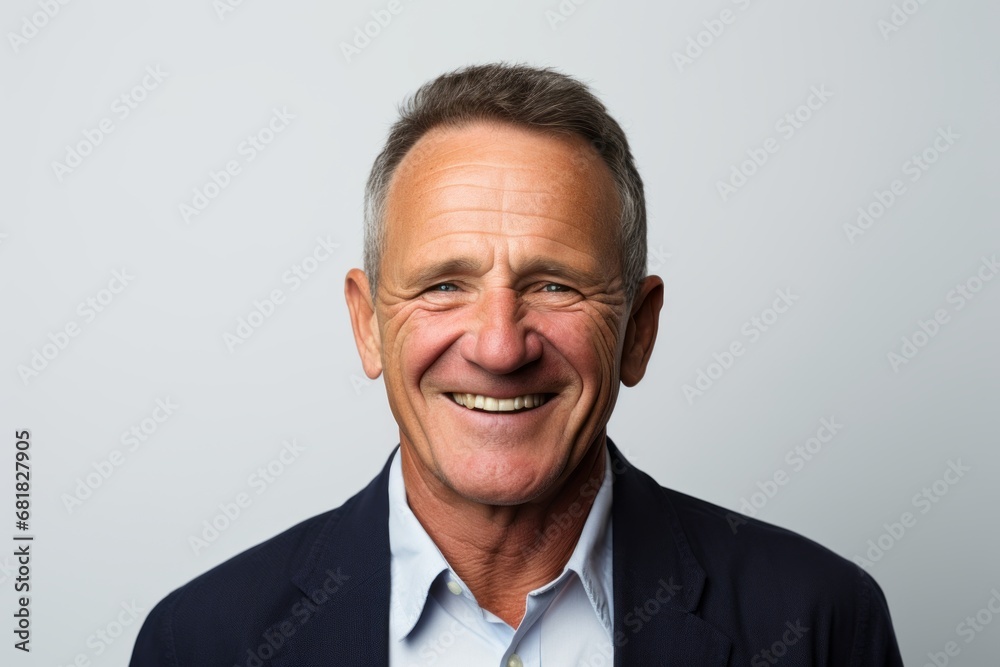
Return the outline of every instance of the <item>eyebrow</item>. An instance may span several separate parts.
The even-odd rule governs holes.
[[[434,263],[421,268],[409,277],[410,284],[421,285],[431,282],[445,275],[458,274],[477,274],[481,272],[482,265],[480,261],[467,257],[457,257]]]
[[[598,283],[607,274],[600,267],[596,273],[578,269],[544,256],[530,256],[517,267],[519,275],[545,274],[564,277],[579,285],[592,285]]]

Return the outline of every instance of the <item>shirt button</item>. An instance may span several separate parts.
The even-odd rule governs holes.
[[[507,662],[507,667],[523,667],[523,663],[519,656],[515,653],[510,656]]]
[[[447,583],[448,590],[455,595],[461,595],[463,592],[463,590],[459,583],[453,580],[449,580]]]

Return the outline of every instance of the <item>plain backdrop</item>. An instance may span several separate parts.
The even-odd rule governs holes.
[[[986,2],[728,0],[671,2],[402,0],[390,2],[105,0],[70,2],[11,0],[0,13],[0,156],[0,517],[0,567],[0,663],[7,665],[125,665],[142,618],[170,589],[307,517],[338,506],[378,472],[398,437],[380,380],[369,383],[360,367],[342,294],[344,273],[361,262],[363,183],[402,98],[431,77],[463,65],[501,60],[556,67],[589,83],[627,131],[647,189],[651,270],[667,283],[659,337],[646,380],[622,393],[608,430],[626,456],[665,485],[800,532],[866,567],[885,590],[906,663],[920,666],[954,640],[954,665],[993,665],[1000,652],[1000,622],[986,606],[1000,588],[997,454],[1000,305],[998,202],[998,5]],[[14,432],[31,431],[32,652],[13,650]],[[276,289],[284,299],[267,317],[250,315]],[[781,292],[794,304],[782,313],[768,312]],[[248,501],[234,520],[223,515],[240,497]]]

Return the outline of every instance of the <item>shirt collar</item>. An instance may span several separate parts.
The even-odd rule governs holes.
[[[390,466],[388,484],[389,517],[388,522],[391,562],[391,627],[393,641],[400,641],[410,634],[425,608],[431,587],[437,577],[444,571],[450,572],[450,566],[408,505],[401,467],[401,449],[397,449]],[[613,547],[611,517],[613,476],[610,455],[606,445],[604,475],[576,545],[560,576],[528,594],[540,593],[564,582],[570,572],[578,576],[598,618],[612,638],[613,592]],[[579,503],[583,504],[594,491],[593,485],[581,488]],[[566,511],[571,517],[576,505],[571,504]]]

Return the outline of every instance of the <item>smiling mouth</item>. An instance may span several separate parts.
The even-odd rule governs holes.
[[[524,411],[536,408],[544,404],[549,398],[549,394],[529,394],[512,398],[498,398],[482,395],[452,392],[450,395],[456,403],[470,409],[494,412],[507,412]]]

